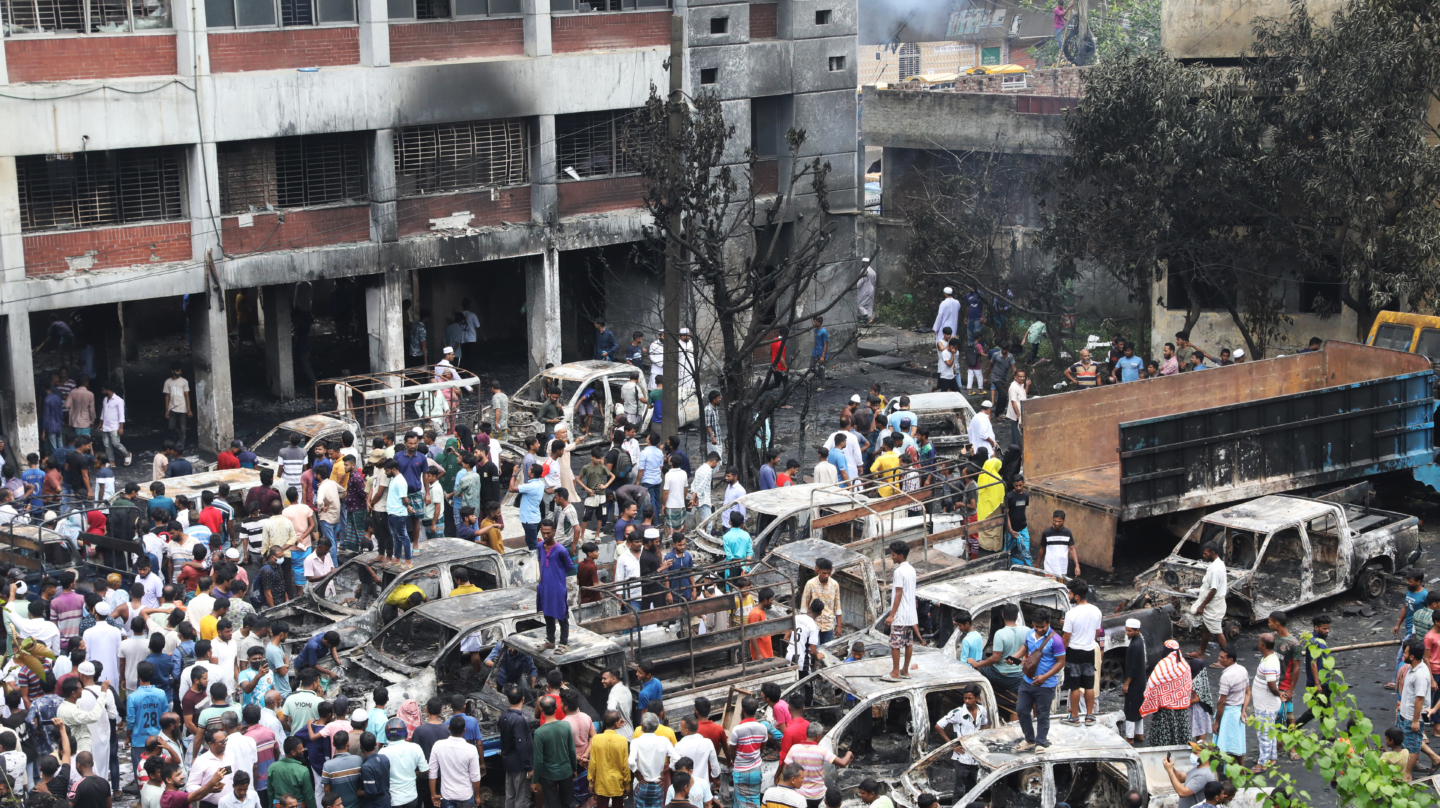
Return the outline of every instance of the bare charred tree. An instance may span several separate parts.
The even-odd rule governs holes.
[[[755,188],[757,156],[747,148],[745,164],[733,164],[725,158],[736,130],[723,120],[720,100],[710,92],[685,100],[679,136],[668,134],[669,105],[652,86],[649,100],[637,116],[638,167],[648,183],[643,202],[653,221],[645,230],[646,239],[658,248],[647,253],[662,257],[667,239],[677,237],[682,251],[687,310],[684,316],[697,343],[695,395],[703,413],[706,378],[716,377],[722,397],[726,464],[736,467],[744,484],[753,487],[762,460],[760,448],[782,441],[769,426],[772,416],[813,380],[813,370],[794,348],[812,329],[811,318],[828,315],[855,285],[859,269],[836,266],[827,252],[835,238],[836,222],[830,211],[827,188],[830,165],[817,159],[803,160],[797,156],[807,137],[803,130],[787,132],[791,171],[778,179],[778,193],[758,193]],[[790,371],[778,374],[770,364],[770,347],[777,338],[785,340]],[[817,291],[827,284],[836,291],[833,297],[816,303]],[[673,213],[679,213],[680,233],[669,232]],[[832,338],[831,355],[847,346]]]

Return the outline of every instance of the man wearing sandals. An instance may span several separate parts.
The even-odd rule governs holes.
[[[892,659],[892,670],[888,675],[881,677],[882,681],[893,682],[909,678],[914,643],[920,639],[916,603],[916,571],[907,561],[909,547],[907,543],[898,540],[891,543],[888,548],[892,563],[896,564],[892,578],[892,606],[885,620],[890,629],[889,643]],[[903,648],[903,668],[900,662]]]

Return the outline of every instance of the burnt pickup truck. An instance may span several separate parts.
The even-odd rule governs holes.
[[[1191,628],[1199,624],[1191,611],[1207,567],[1199,551],[1206,541],[1219,545],[1228,576],[1227,634],[1238,630],[1240,624],[1264,621],[1272,611],[1293,609],[1352,590],[1372,600],[1385,594],[1387,576],[1417,561],[1420,553],[1418,518],[1363,506],[1273,494],[1203,516],[1188,532],[1170,556],[1136,577],[1136,597],[1124,608],[1134,608],[1146,602],[1173,605],[1182,627]]]

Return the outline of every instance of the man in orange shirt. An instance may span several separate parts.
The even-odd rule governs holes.
[[[747,624],[763,623],[769,619],[768,610],[773,604],[775,595],[773,589],[769,587],[764,587],[758,592],[759,601],[751,610],[747,616]],[[771,637],[767,635],[751,641],[751,660],[774,658]]]

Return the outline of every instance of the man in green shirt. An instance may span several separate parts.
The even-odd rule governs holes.
[[[548,695],[540,698],[538,702],[541,713],[545,716],[543,725],[535,730],[533,737],[532,787],[538,805],[564,805],[559,796],[572,794],[574,786],[573,779],[578,767],[574,742],[570,724],[563,720],[556,720],[557,699]]]
[[[542,428],[541,430],[548,447],[548,441],[554,438],[554,432],[563,417],[563,410],[558,402],[560,390],[551,388],[547,393],[546,400],[539,409],[536,418]]]
[[[292,796],[297,800],[301,808],[315,808],[315,796],[310,767],[305,763],[306,754],[304,740],[292,735],[286,738],[283,746],[284,758],[271,765],[268,772],[268,796],[271,801],[277,803],[285,796]]]
[[[318,692],[320,685],[320,673],[313,668],[307,668],[300,673],[299,687],[287,697],[284,703],[284,712],[289,718],[292,730],[297,730],[311,720],[317,717],[318,706],[322,699]]]

